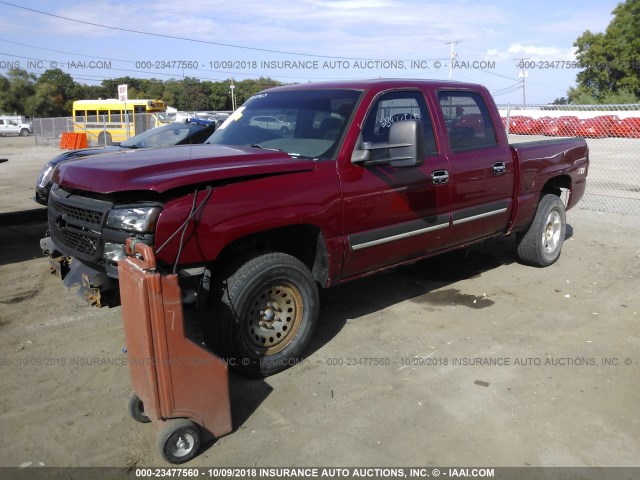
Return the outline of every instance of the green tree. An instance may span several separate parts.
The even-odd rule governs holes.
[[[230,88],[231,81],[229,79],[228,81],[212,83],[209,98],[211,106],[213,110],[232,110],[232,102]]]
[[[46,117],[67,116],[71,114],[72,104],[78,85],[73,79],[71,75],[59,69],[48,69],[40,76],[35,83],[35,90],[34,95],[27,100],[27,108],[33,112],[32,115],[39,117]]]
[[[34,83],[36,79],[36,75],[29,73],[23,69],[12,69],[7,72],[7,77],[1,76],[0,85],[0,112],[5,113],[23,115],[31,115],[31,112],[26,111],[26,100],[33,95],[35,91]]]
[[[106,97],[101,98],[118,98],[118,85],[124,84],[128,84],[128,97],[132,99],[143,98],[146,97],[140,96],[144,90],[144,80],[127,76],[111,79],[106,79],[102,81],[102,86],[106,91]]]
[[[210,103],[208,95],[209,91],[208,85],[193,77],[187,77],[180,81],[181,85],[176,98],[176,104],[172,105],[179,110],[190,111],[206,111],[211,109]]]
[[[154,79],[144,79],[141,86],[143,92],[144,98],[155,99],[162,99],[164,90],[164,86],[162,80]]]
[[[612,94],[624,94],[617,99],[627,99],[634,103],[640,101],[640,0],[628,0],[617,5],[613,12],[614,17],[604,33],[593,33],[587,29],[573,44],[577,48],[576,57],[584,69],[577,74],[577,87],[569,89],[568,96],[571,103],[584,102],[589,96],[596,101],[592,103],[603,103],[604,99]]]

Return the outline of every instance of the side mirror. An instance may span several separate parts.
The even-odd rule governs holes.
[[[421,125],[419,120],[411,119],[393,123],[389,130],[389,143],[381,143],[361,142],[358,148],[353,152],[351,160],[353,164],[361,164],[364,166],[372,166],[389,164],[395,167],[409,167],[421,165],[424,161],[424,136]]]
[[[389,135],[390,153],[390,161],[393,166],[400,167],[418,166],[424,162],[425,150],[424,134],[419,120],[411,119],[413,120],[405,120],[392,124]]]

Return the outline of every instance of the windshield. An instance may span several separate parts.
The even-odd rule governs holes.
[[[216,130],[207,143],[246,146],[280,150],[296,157],[333,159],[337,154],[340,139],[361,93],[359,90],[317,90],[266,92],[253,96],[239,108]]]
[[[212,128],[206,126],[201,124],[180,122],[166,125],[148,130],[120,143],[120,146],[126,148],[136,148],[159,147],[177,145],[185,143],[203,143],[207,136],[211,134]],[[204,138],[198,138],[198,132],[204,132],[199,136]]]

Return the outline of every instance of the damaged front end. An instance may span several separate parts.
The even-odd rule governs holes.
[[[120,305],[117,262],[125,257],[125,243],[128,237],[134,237],[149,245],[154,245],[153,228],[162,206],[155,202],[140,202],[133,204],[120,204],[110,197],[65,190],[54,184],[49,194],[47,214],[49,230],[46,236],[40,243],[43,252],[50,257],[50,271],[62,279],[66,287],[77,290],[78,295],[91,305],[100,306],[115,306]]]
[[[49,265],[50,273],[60,278],[66,287],[76,291],[77,295],[92,306],[101,307],[105,306],[110,307],[119,306],[120,300],[118,286],[118,281],[108,276],[104,270],[98,270],[87,265],[75,258],[63,254],[57,250],[50,236],[40,239],[40,246],[44,254],[49,256]]]

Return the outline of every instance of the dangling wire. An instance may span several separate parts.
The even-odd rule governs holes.
[[[173,269],[174,275],[177,271],[177,267],[184,244],[184,238],[189,223],[197,213],[208,201],[213,191],[212,187],[208,185],[206,196],[198,206],[195,205],[198,192],[197,187],[194,192],[192,206],[189,214],[185,221],[174,232],[156,251],[158,254],[178,233],[182,232],[180,239],[179,247]]]

